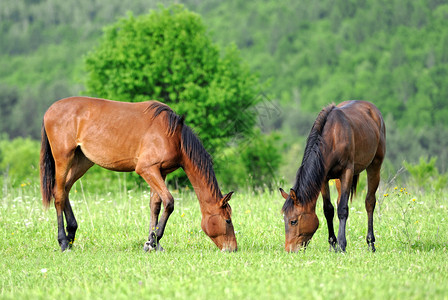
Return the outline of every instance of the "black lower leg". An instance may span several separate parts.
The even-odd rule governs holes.
[[[339,204],[338,207],[339,228],[338,233],[338,244],[340,251],[345,252],[347,243],[346,238],[346,222],[348,218],[348,195],[343,195]]]
[[[374,245],[375,241],[375,239],[373,227],[373,215],[376,203],[376,199],[374,193],[368,190],[368,194],[366,198],[366,208],[368,220],[368,227],[366,241],[370,250],[373,252],[376,250]]]
[[[366,239],[369,249],[370,250],[373,252],[377,251],[376,250],[374,245],[375,241],[375,238],[373,230],[373,216],[372,219],[369,215],[368,226],[368,231]]]
[[[71,247],[75,239],[76,232],[78,227],[78,225],[73,213],[71,206],[68,200],[67,199],[64,211],[64,212],[67,223],[67,228],[66,226],[67,234],[67,238],[69,243],[69,247]]]
[[[69,225],[68,224],[66,228],[67,232],[67,239],[69,243],[69,247],[71,247],[75,240],[76,231],[77,229],[77,225],[75,221],[75,224]]]
[[[148,242],[146,242],[144,247],[145,251],[148,251],[154,249],[159,250],[163,250],[163,249],[160,245],[160,240],[162,239],[167,222],[170,215],[173,212],[174,208],[174,201],[169,201],[165,206],[164,211],[160,220],[155,227],[155,228],[152,227],[148,238]]]
[[[151,196],[151,213],[150,226],[148,240],[149,245],[153,248],[156,246],[158,239],[157,240],[156,230],[158,230],[158,218],[160,213],[161,207],[161,201],[156,200],[160,200],[157,194],[155,194]]]
[[[336,250],[337,239],[336,238],[334,231],[333,223],[334,215],[334,207],[332,203],[331,202],[329,186],[328,181],[323,184],[321,191],[323,202],[323,208],[325,217],[327,222],[328,232],[328,237],[329,235],[328,241],[330,245],[330,251],[332,250]]]
[[[333,205],[329,202],[325,202],[324,205],[324,214],[326,218],[327,222],[328,232],[329,236],[328,241],[331,247],[335,248],[337,241],[334,231],[333,221],[334,215],[334,209]]]
[[[69,245],[66,233],[64,229],[64,222],[62,213],[61,213],[57,216],[58,226],[58,241],[62,251],[65,251]]]

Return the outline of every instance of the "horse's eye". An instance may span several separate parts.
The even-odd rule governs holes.
[[[225,220],[227,224],[231,224],[231,219],[227,219]]]
[[[289,223],[293,226],[297,225],[298,221],[296,220],[294,220]]]

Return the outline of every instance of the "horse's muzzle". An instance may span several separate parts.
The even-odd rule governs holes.
[[[237,247],[236,243],[224,243],[221,249],[222,252],[235,252],[237,251]]]

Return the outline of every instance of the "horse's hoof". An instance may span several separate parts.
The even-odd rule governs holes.
[[[329,250],[331,252],[338,252],[338,244],[336,243],[330,243]]]
[[[70,250],[69,245],[67,241],[64,241],[60,243],[61,251],[62,252]]]
[[[340,253],[344,254],[346,253],[345,246],[344,248],[339,245],[336,245],[334,249],[336,253]]]
[[[165,251],[163,247],[158,243],[155,247],[150,244],[153,244],[149,241],[147,241],[146,243],[145,241],[144,247],[144,251],[146,252],[150,252],[154,250],[162,252]]]
[[[144,247],[145,248],[143,248],[145,252],[151,252],[151,251],[156,249],[155,246],[154,248],[148,240],[146,243],[145,241]]]

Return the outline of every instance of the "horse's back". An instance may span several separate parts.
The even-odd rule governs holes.
[[[360,123],[368,123],[369,126],[373,126],[375,124],[379,131],[385,132],[384,121],[380,111],[373,103],[367,101],[357,100],[353,100],[349,101],[345,101],[336,106],[340,109],[346,114],[347,118],[353,122],[355,126]]]
[[[342,102],[335,108],[344,114],[343,115],[347,121],[351,124],[351,128],[356,136],[360,139],[363,137],[373,139],[372,135],[375,135],[377,140],[380,140],[385,134],[385,128],[384,121],[382,117],[381,113],[375,105],[369,102],[365,101],[355,100]]]
[[[140,157],[147,156],[147,152],[152,151],[154,160],[160,160],[164,154],[156,149],[162,145],[168,145],[166,134],[165,118],[154,118],[149,108],[151,104],[158,101],[151,101],[135,103],[123,102],[87,97],[70,97],[55,102],[47,111],[44,117],[44,126],[49,136],[51,146],[62,153],[72,151],[79,146],[86,157],[93,162],[105,168],[120,171],[133,171]]]
[[[45,116],[56,115],[63,112],[66,118],[75,117],[73,118],[78,118],[80,113],[94,113],[97,111],[102,111],[103,113],[112,113],[117,115],[125,113],[141,114],[145,113],[145,109],[152,103],[156,102],[158,101],[150,101],[134,103],[116,101],[98,98],[88,97],[69,97],[57,101],[52,104],[46,112]],[[74,114],[71,117],[70,113]]]
[[[69,136],[78,144],[93,140],[110,139],[115,140],[121,136],[124,142],[126,139],[141,138],[153,123],[150,115],[146,110],[152,102],[152,101],[136,103],[122,102],[96,98],[86,97],[69,97],[55,102],[46,112],[44,118],[44,125],[48,131],[58,131]]]

